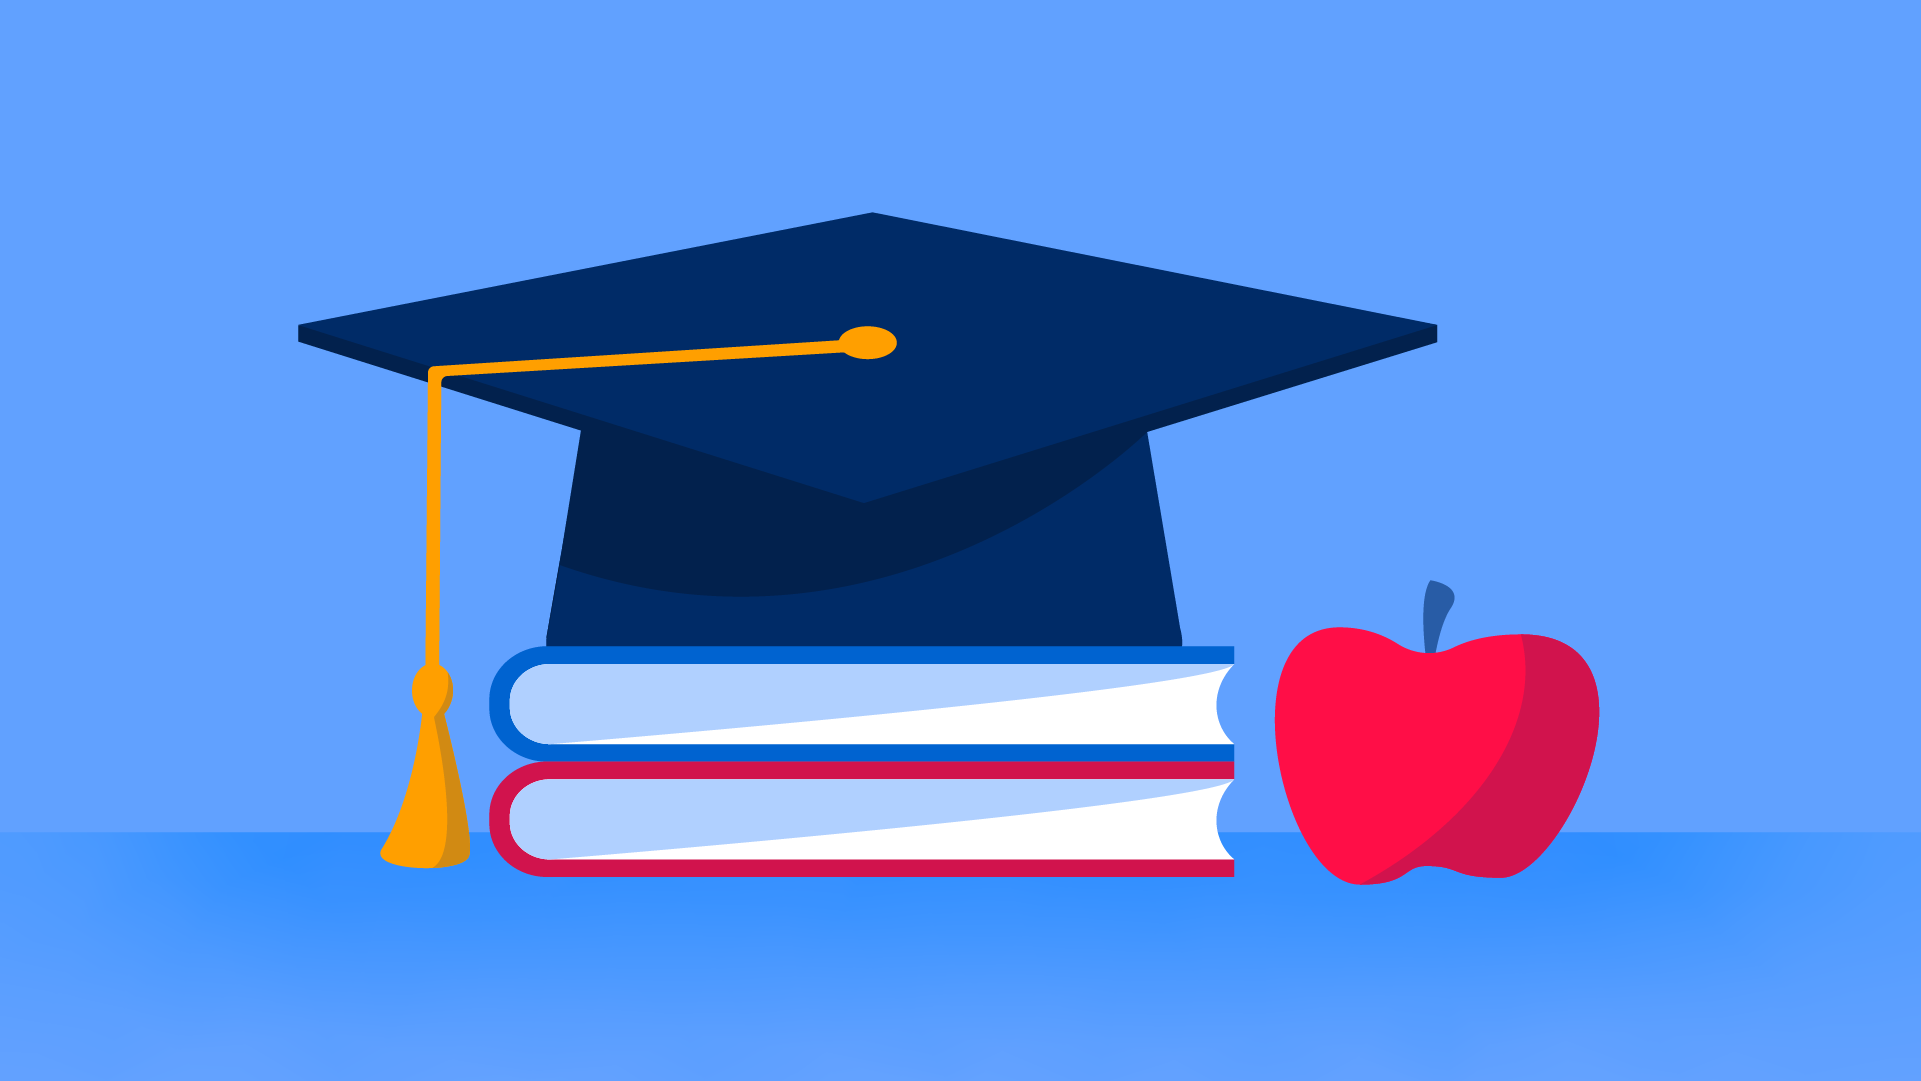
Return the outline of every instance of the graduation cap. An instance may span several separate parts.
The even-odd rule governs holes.
[[[580,439],[547,645],[1181,645],[1181,637],[1146,432],[1436,341],[1435,325],[875,214],[869,214],[302,325],[300,340],[431,384],[427,663],[414,683],[423,723],[413,782],[385,856],[418,867],[465,859],[465,824],[443,718],[451,687],[438,662],[438,385],[580,430]]]
[[[1180,633],[1145,432],[1436,341],[1434,325],[876,214],[869,214],[307,324],[299,340],[418,379],[437,366],[789,343],[829,344],[853,327],[885,327],[899,342],[886,356],[827,354],[454,375],[447,388],[578,429],[581,437],[547,641],[551,645],[1179,645]]]

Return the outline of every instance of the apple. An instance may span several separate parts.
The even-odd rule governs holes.
[[[1521,634],[1485,637],[1436,653],[1441,623],[1453,602],[1452,590],[1431,581],[1426,603],[1425,653],[1414,652],[1378,634],[1351,628],[1320,629],[1299,642],[1285,662],[1275,702],[1276,748],[1286,793],[1305,841],[1329,872],[1352,884],[1391,882],[1418,866],[1437,866],[1480,877],[1508,877],[1530,866],[1554,839],[1580,796],[1591,762],[1598,726],[1598,694],[1592,673],[1578,652],[1551,637]]]

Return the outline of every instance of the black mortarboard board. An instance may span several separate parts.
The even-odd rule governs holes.
[[[873,361],[833,355],[455,377],[447,387],[582,431],[548,642],[553,645],[730,644],[1180,644],[1145,432],[1436,341],[1429,324],[880,215],[869,214],[302,325],[299,340],[420,379],[431,365],[828,340],[855,326],[883,326],[900,340],[893,354]]]

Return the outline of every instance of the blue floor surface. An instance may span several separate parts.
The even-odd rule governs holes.
[[[1234,880],[539,880],[511,871],[478,836],[475,858],[457,869],[408,872],[377,860],[378,836],[353,834],[5,834],[4,1071],[11,1078],[1018,1078],[1589,1079],[1913,1078],[1917,1076],[1917,880],[1921,835],[1570,834],[1517,879],[1484,881],[1426,868],[1387,886],[1349,887],[1323,872],[1295,834],[1228,834],[1240,871]]]

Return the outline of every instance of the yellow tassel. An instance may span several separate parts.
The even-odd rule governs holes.
[[[413,698],[422,720],[411,777],[400,811],[380,856],[388,862],[405,867],[430,868],[453,866],[469,858],[470,840],[465,807],[445,714],[452,697],[452,679],[443,667],[432,665],[421,668],[413,680]]]

